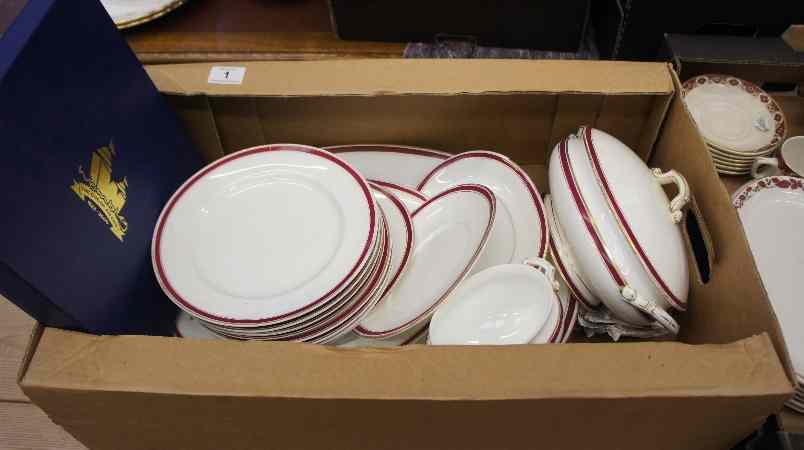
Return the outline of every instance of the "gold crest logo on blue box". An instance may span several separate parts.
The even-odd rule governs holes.
[[[90,165],[90,172],[88,176],[79,164],[78,171],[82,179],[73,181],[71,188],[80,199],[88,204],[109,227],[111,232],[122,242],[128,229],[128,222],[121,212],[126,203],[128,182],[125,177],[119,181],[115,181],[112,177],[112,161],[116,154],[113,141],[108,146],[104,146],[93,152]]]

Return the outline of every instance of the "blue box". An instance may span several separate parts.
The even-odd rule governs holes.
[[[182,182],[201,166],[201,159],[172,113],[98,0],[7,0],[0,5],[0,137],[3,143],[0,188],[0,292],[44,325],[105,334],[172,334],[176,309],[160,290],[152,271],[150,249],[152,232],[162,206]]]

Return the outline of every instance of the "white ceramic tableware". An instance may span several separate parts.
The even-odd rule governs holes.
[[[352,167],[325,151],[309,146],[282,144],[251,148],[231,154],[208,165],[183,184],[167,203],[157,223],[152,244],[152,258],[157,279],[165,292],[179,307],[208,322],[246,327],[264,325],[300,316],[330,300],[359,275],[367,260],[376,235],[377,210],[369,185]]]
[[[546,216],[549,225],[550,237],[550,255],[564,282],[574,297],[581,301],[585,306],[591,309],[597,308],[601,303],[599,299],[592,293],[590,288],[586,286],[584,279],[580,275],[578,267],[574,257],[571,244],[566,239],[561,225],[557,220],[553,208],[551,196],[547,195],[544,200]]]
[[[617,139],[601,131],[582,127],[577,134],[569,137],[556,146],[550,158],[549,178],[553,209],[568,242],[572,242],[574,255],[581,275],[598,298],[619,318],[642,327],[658,320],[671,333],[678,333],[677,323],[665,310],[671,308],[685,309],[689,281],[685,246],[678,223],[683,219],[683,209],[689,200],[689,189],[683,177],[673,171],[664,172],[649,169],[639,157]],[[661,185],[675,183],[680,193],[669,201]]]
[[[116,26],[120,29],[128,28],[148,22],[164,15],[174,10],[186,2],[186,0],[100,0],[106,10],[112,18]]]
[[[197,339],[214,340],[222,340],[227,338],[218,334],[205,327],[200,320],[182,311],[178,315],[176,322],[176,333],[178,337]]]
[[[752,177],[757,178],[782,174],[786,172],[791,172],[791,175],[804,176],[804,136],[795,136],[786,140],[782,145],[779,151],[778,157],[758,157],[754,162],[751,168],[751,173]]]
[[[389,337],[403,332],[428,319],[434,310],[464,278],[475,263],[486,243],[494,222],[495,202],[494,194],[485,187],[477,185],[460,185],[447,190],[433,197],[412,214],[414,229],[414,249],[407,269],[395,286],[356,329],[357,333],[366,337]]]
[[[382,295],[387,294],[393,287],[406,268],[414,242],[413,222],[410,215],[401,200],[388,190],[375,183],[370,183],[376,201],[383,211],[389,229],[391,244],[393,250],[390,265],[391,277]]]
[[[355,333],[351,332],[332,342],[336,346],[348,348],[361,347],[372,347],[377,348],[394,347],[422,343],[427,335],[428,328],[426,324],[422,324],[403,333],[386,339],[382,339],[366,338]]]
[[[411,213],[417,209],[427,201],[427,197],[419,191],[415,189],[393,183],[373,179],[369,179],[368,181],[381,187],[393,194],[402,202],[409,213]]]
[[[430,322],[430,343],[434,345],[505,345],[530,343],[545,325],[549,316],[556,304],[558,287],[552,266],[544,260],[533,258],[525,264],[508,264],[491,267],[467,278],[436,310]]]
[[[576,297],[574,297],[565,281],[560,276],[555,278],[558,283],[559,287],[557,292],[557,296],[562,306],[563,316],[560,335],[558,337],[558,342],[565,343],[570,337],[577,321],[580,304]]]
[[[787,128],[785,117],[780,107],[771,96],[752,83],[735,77],[724,75],[711,74],[697,76],[683,83],[682,96],[703,137],[706,141],[719,148],[742,154],[754,154],[768,152],[780,144],[786,136]]]
[[[333,153],[357,169],[365,178],[393,183],[407,187],[415,188],[427,174],[441,162],[451,156],[449,153],[428,149],[408,146],[376,144],[359,144],[357,145],[341,145],[324,147],[324,149]]]
[[[544,326],[530,342],[532,344],[562,343],[562,332],[563,330],[565,313],[563,304],[558,297],[554,297],[552,301],[554,304],[551,313]]]
[[[427,196],[431,196],[457,185],[469,183],[476,183],[487,187],[494,193],[497,200],[497,210],[494,228],[486,248],[474,268],[473,274],[499,264],[518,263],[531,256],[543,257],[547,250],[548,229],[541,196],[530,178],[521,168],[508,158],[501,154],[483,151],[472,151],[456,155],[443,162],[424,178],[418,189]]]
[[[796,177],[774,176],[749,182],[734,193],[732,198],[744,228],[758,270],[784,337],[795,370],[800,379],[804,374],[804,304],[801,300],[801,294],[804,290],[804,280],[801,276],[804,272],[804,234],[801,229],[804,222],[804,180]]]
[[[353,282],[330,301],[315,309],[301,316],[284,321],[258,327],[244,327],[221,325],[207,322],[207,326],[215,331],[231,335],[247,338],[259,338],[292,339],[294,335],[300,335],[312,329],[318,328],[323,324],[331,324],[339,319],[346,318],[346,311],[352,311],[358,302],[368,300],[365,296],[367,291],[376,280],[384,262],[382,258],[387,257],[386,246],[392,244],[387,239],[387,228],[384,218],[384,214],[378,214],[381,226],[377,228],[381,232],[377,239],[368,262],[362,272]]]
[[[260,333],[253,333],[248,335],[248,339],[263,340],[281,340],[323,343],[336,339],[356,326],[358,321],[367,314],[379,299],[389,278],[391,254],[389,235],[387,228],[382,238],[382,255],[372,274],[369,282],[353,295],[353,299],[344,307],[340,309],[335,313],[329,315],[322,320],[318,320],[299,329],[277,333],[272,332],[270,328]]]

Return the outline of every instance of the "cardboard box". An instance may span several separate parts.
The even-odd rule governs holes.
[[[4,215],[0,223],[0,292],[43,324],[104,334],[172,334],[176,308],[166,303],[149,264],[150,243],[154,225],[167,197],[202,163],[174,115],[98,1],[13,0],[0,4],[0,133],[5,151],[0,169],[0,206]]]
[[[91,449],[192,448],[369,449],[584,449],[597,448],[677,450],[727,449],[752,432],[792,395],[794,380],[786,350],[728,194],[716,175],[702,140],[677,94],[680,84],[668,64],[563,61],[379,60],[374,61],[249,63],[242,85],[208,85],[209,65],[152,66],[147,70],[161,91],[166,93],[209,159],[254,144],[285,141],[322,145],[352,142],[396,142],[458,151],[484,147],[508,154],[522,164],[543,192],[547,190],[544,164],[554,144],[581,124],[594,125],[621,138],[654,166],[677,169],[687,177],[700,210],[703,234],[711,236],[709,281],[703,282],[692,254],[690,309],[679,317],[683,329],[678,342],[585,343],[499,347],[434,347],[417,345],[392,349],[346,349],[295,343],[232,342],[132,336],[101,337],[49,328],[36,332],[19,378],[22,390],[54,420]]]
[[[339,38],[346,40],[362,40],[404,42],[433,42],[443,35],[460,36],[471,39],[482,45],[573,52],[577,52],[587,28],[590,0],[566,0],[559,2],[510,0],[498,0],[493,2],[470,0],[443,0],[436,2],[425,0],[386,1],[366,0],[329,0],[333,26]]]
[[[710,37],[679,35],[666,35],[668,57],[673,63],[679,73],[682,81],[700,74],[711,73],[723,73],[749,80],[760,85],[780,86],[799,85],[798,92],[777,92],[769,91],[785,113],[788,125],[788,136],[797,136],[804,135],[804,95],[800,87],[804,82],[804,53],[793,50],[780,38],[759,39],[730,37]],[[792,433],[801,436],[780,438],[780,445],[787,445],[786,438],[804,440],[804,415],[786,408],[777,417],[776,423],[782,433]],[[750,176],[722,176],[721,180],[730,195],[750,179]]]

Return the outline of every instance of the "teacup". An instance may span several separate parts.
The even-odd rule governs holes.
[[[782,174],[787,174],[797,176],[804,176],[804,136],[796,136],[788,139],[783,143],[778,153],[778,157],[758,157],[753,163],[751,169],[751,175],[755,178],[760,178]]]

